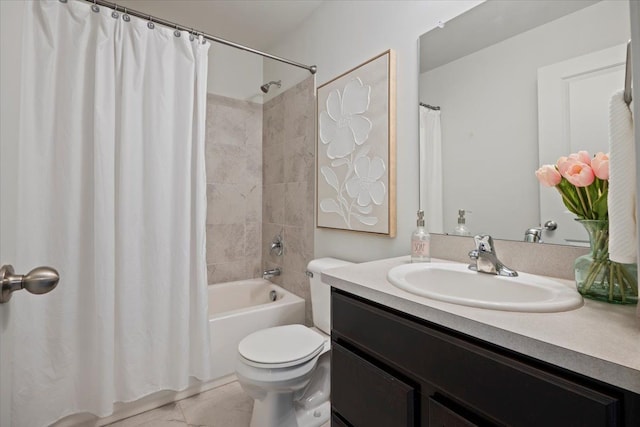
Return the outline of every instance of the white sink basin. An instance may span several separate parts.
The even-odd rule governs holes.
[[[584,300],[576,290],[555,281],[539,276],[523,273],[516,277],[505,277],[470,271],[465,264],[435,263],[415,263],[397,266],[389,270],[387,277],[388,281],[395,286],[413,294],[433,299],[461,305],[497,310],[525,312],[555,312],[571,310],[582,306]]]

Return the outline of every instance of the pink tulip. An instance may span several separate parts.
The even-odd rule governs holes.
[[[554,165],[543,165],[534,173],[542,185],[549,187],[554,187],[560,183],[562,178],[560,174]]]
[[[561,156],[558,160],[556,164],[558,170],[560,174],[564,176],[566,170],[571,164],[571,163],[576,160],[565,156]]]
[[[584,151],[580,151],[577,153],[573,153],[569,155],[569,159],[574,159],[580,162],[584,163],[588,165],[591,165],[591,158],[588,152],[583,150]]]
[[[577,187],[586,187],[593,183],[595,177],[593,169],[588,164],[572,159],[570,159],[563,164],[564,172],[560,172],[570,183]]]
[[[601,152],[598,152],[595,156],[591,163],[591,166],[596,177],[603,180],[609,180],[609,155]]]

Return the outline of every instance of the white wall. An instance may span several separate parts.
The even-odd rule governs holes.
[[[263,96],[260,87],[263,83],[263,61],[260,56],[217,43],[212,43],[209,51],[208,80],[207,91],[210,93],[240,100],[263,103]]]
[[[264,60],[264,75],[263,79],[265,82],[274,81],[281,81],[281,88],[277,88],[276,86],[272,86],[268,93],[264,97],[264,103],[281,94],[288,89],[296,85],[311,75],[311,74],[308,70],[281,62],[266,58]],[[286,59],[297,60],[294,58],[288,58]],[[315,64],[303,64],[309,66]],[[272,53],[270,50],[268,53]]]
[[[397,237],[392,239],[368,234],[324,229],[315,229],[315,257],[333,256],[353,261],[364,261],[408,254],[411,234],[415,227],[416,212],[418,205],[418,57],[417,41],[419,36],[437,25],[438,21],[446,21],[481,2],[477,0],[459,1],[327,1],[321,6],[295,31],[268,51],[272,53],[307,64],[318,65],[317,84],[320,85],[390,48],[396,51],[397,61]],[[291,67],[281,67],[277,72],[277,78],[288,79],[287,72],[299,72]],[[270,71],[265,65],[265,79],[271,78]]]
[[[468,216],[467,223],[472,233],[487,232],[502,238],[521,240],[526,229],[540,224],[539,185],[532,173],[539,167],[538,146],[537,68],[624,43],[630,38],[628,2],[604,1],[518,35],[420,75],[420,101],[442,107],[444,210],[445,231],[451,232],[457,223],[457,210],[463,208],[474,212]],[[505,213],[499,217],[499,229],[495,229],[498,213]],[[499,192],[500,198],[489,194],[489,190]],[[607,141],[603,140],[601,150],[606,151]],[[552,163],[557,159],[545,159],[543,163]],[[481,173],[483,186],[477,182]],[[488,196],[492,206],[487,209]]]
[[[16,1],[0,1],[0,265],[11,264],[14,260],[15,236],[14,231],[15,218],[9,215],[9,209],[3,208],[7,203],[12,203],[16,198],[17,189],[15,183],[15,160],[18,154],[17,143],[19,126],[18,115],[20,80],[20,62],[21,28],[24,2]],[[0,304],[0,426],[10,426],[10,418],[11,362],[8,356],[11,340],[9,324],[11,304]]]

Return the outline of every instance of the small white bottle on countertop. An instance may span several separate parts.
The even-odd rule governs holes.
[[[417,229],[412,233],[411,240],[411,263],[420,262],[431,262],[430,249],[430,234],[425,230],[424,210],[418,210],[417,215]]]

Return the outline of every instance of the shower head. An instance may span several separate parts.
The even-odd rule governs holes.
[[[266,94],[268,92],[271,85],[276,85],[279,89],[281,86],[281,80],[277,80],[279,81],[271,81],[268,83],[266,83],[260,87],[261,91]]]

